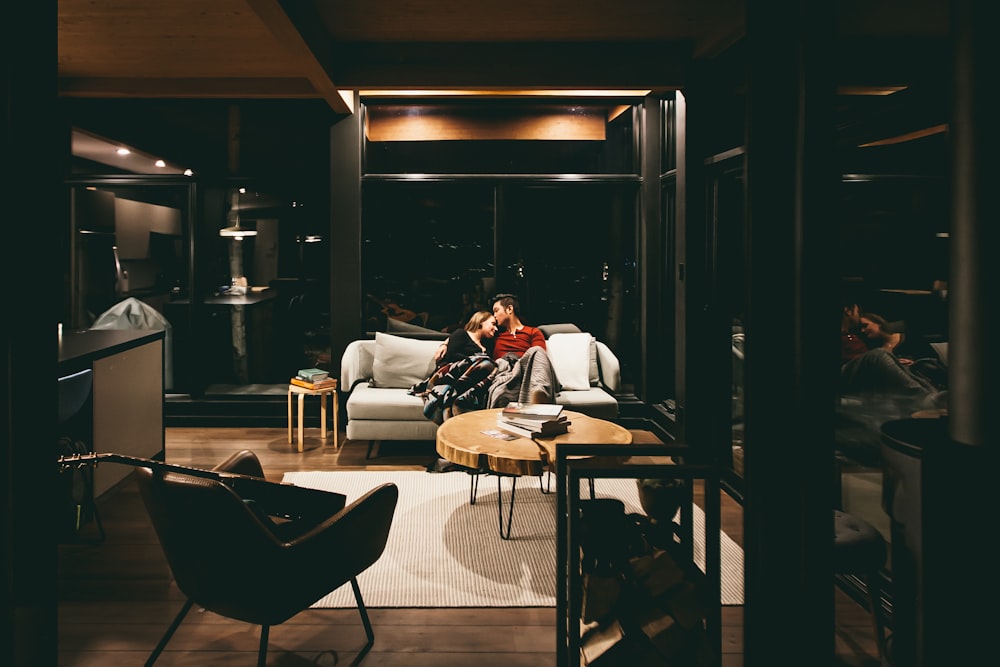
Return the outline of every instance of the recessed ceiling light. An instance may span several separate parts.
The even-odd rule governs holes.
[[[154,163],[156,167],[161,168],[165,167],[166,165],[165,161],[161,159],[157,159]]]
[[[117,154],[123,156],[128,155],[130,154],[130,150],[126,148],[118,148],[117,150]]]

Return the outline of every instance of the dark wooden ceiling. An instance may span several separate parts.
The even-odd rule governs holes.
[[[744,30],[743,0],[201,0],[58,0],[59,91],[65,96],[96,98],[251,99],[323,99],[338,113],[349,112],[350,91],[375,88],[471,89],[486,90],[616,88],[666,89],[681,86],[688,62],[714,56],[740,40]],[[885,44],[887,39],[944,38],[947,30],[947,0],[841,0],[840,35]]]

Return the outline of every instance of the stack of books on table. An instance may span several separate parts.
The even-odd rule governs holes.
[[[568,427],[571,423],[566,415],[562,414],[563,406],[552,404],[524,404],[512,403],[503,408],[497,418],[497,425],[500,429],[528,438],[553,436],[568,432]]]
[[[296,376],[291,379],[291,384],[313,390],[336,386],[336,380],[330,377],[328,371],[316,368],[300,369]]]

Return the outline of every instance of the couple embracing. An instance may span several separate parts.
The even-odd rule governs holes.
[[[409,392],[424,398],[424,415],[439,424],[452,415],[471,410],[502,407],[511,402],[552,403],[558,390],[558,383],[546,352],[545,338],[540,329],[521,323],[517,297],[511,294],[500,294],[493,299],[492,312],[480,311],[473,314],[463,329],[454,331],[434,355],[438,367],[428,379],[413,386]]]

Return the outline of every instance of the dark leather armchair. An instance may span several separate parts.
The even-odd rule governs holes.
[[[232,456],[213,470],[250,477],[242,484],[141,467],[136,470],[140,492],[177,584],[188,599],[145,664],[153,664],[194,603],[218,614],[262,626],[257,665],[265,665],[270,625],[279,625],[347,582],[351,582],[368,641],[355,662],[369,651],[375,639],[356,578],[383,554],[399,492],[392,483],[378,486],[345,507],[344,495],[263,481],[261,465],[254,453],[245,450]]]

